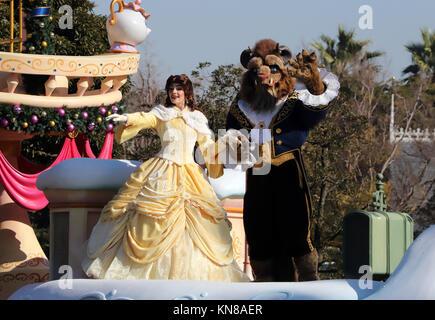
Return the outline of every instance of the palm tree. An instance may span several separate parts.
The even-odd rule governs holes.
[[[432,83],[435,83],[435,33],[428,29],[421,29],[421,35],[424,43],[411,43],[405,46],[408,51],[412,54],[412,61],[414,62],[403,70],[403,74],[412,74],[407,78],[409,79],[413,77],[422,72],[430,74],[432,78]]]
[[[371,42],[370,40],[360,41],[354,39],[355,31],[347,31],[339,24],[337,39],[331,38],[325,35],[321,35],[321,39],[324,43],[316,42],[309,43],[320,52],[321,63],[339,75],[345,72],[348,66],[350,66],[355,59],[360,62],[369,60],[383,55],[383,53],[378,51],[370,52],[365,50],[365,47]]]

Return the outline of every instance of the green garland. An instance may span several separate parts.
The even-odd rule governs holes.
[[[114,126],[113,122],[108,122],[104,119],[111,113],[115,113],[112,108],[117,107],[116,113],[120,114],[125,112],[124,100],[110,106],[92,107],[87,107],[71,109],[64,106],[57,108],[41,108],[32,106],[20,105],[0,104],[0,128],[12,131],[31,133],[37,133],[42,136],[52,133],[67,133],[75,130],[92,136],[104,131],[110,131],[110,126]],[[53,0],[23,0],[23,9],[26,14],[26,21],[25,21],[27,36],[24,53],[33,54],[42,54],[46,55],[55,54],[55,36],[54,32],[55,23],[52,10]],[[27,93],[35,95],[44,94],[45,89],[44,84],[49,76],[47,75],[38,75],[22,74],[23,84]],[[64,114],[59,114],[59,109],[63,109]],[[106,112],[100,112],[101,108],[105,108]],[[88,117],[83,117],[85,112]],[[15,109],[18,105],[19,109]]]
[[[114,122],[104,120],[108,115],[116,113],[122,114],[127,110],[122,101],[109,106],[74,108],[43,108],[20,105],[16,105],[0,104],[0,128],[13,131],[31,133],[39,133],[42,137],[46,134],[64,132],[68,133],[72,127],[68,125],[73,125],[78,132],[86,133],[91,136],[102,131],[110,131],[110,124],[114,127]],[[103,114],[101,108],[103,108],[107,111]],[[62,111],[59,113],[59,109],[64,109],[64,116]],[[83,114],[87,112],[87,117]]]
[[[38,54],[46,54],[50,55],[55,53],[54,38],[54,30],[55,22],[52,15],[52,0],[24,0],[23,5],[24,12],[26,13],[26,22],[27,40],[25,44],[26,49],[25,53]]]

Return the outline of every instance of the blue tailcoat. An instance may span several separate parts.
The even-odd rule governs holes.
[[[272,120],[269,126],[272,134],[271,148],[272,166],[270,172],[266,175],[255,175],[250,168],[247,173],[246,192],[244,198],[244,225],[251,259],[264,260],[271,259],[284,255],[296,257],[304,255],[314,250],[310,237],[310,216],[312,212],[311,197],[307,182],[305,169],[300,148],[305,142],[310,130],[324,118],[327,112],[326,107],[312,107],[304,105],[295,94],[290,96]],[[237,98],[229,110],[226,123],[226,129],[246,129],[250,131],[255,126],[238,106]]]

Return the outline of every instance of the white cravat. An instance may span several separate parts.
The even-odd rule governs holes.
[[[273,118],[277,114],[284,104],[288,97],[286,96],[280,100],[276,103],[275,107],[265,111],[259,112],[252,110],[249,104],[243,100],[240,99],[238,102],[238,106],[250,121],[254,124],[254,128],[250,132],[251,141],[255,142],[255,143],[260,145],[267,142],[271,141],[272,137],[269,127]]]

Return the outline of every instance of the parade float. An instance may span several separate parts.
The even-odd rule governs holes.
[[[118,1],[112,1],[109,38],[113,39],[113,47],[105,54],[93,56],[75,56],[55,55],[53,43],[54,35],[51,2],[46,0],[26,2],[19,0],[19,37],[14,38],[14,1],[10,1],[10,39],[1,42],[10,44],[10,52],[0,52],[0,231],[2,247],[0,254],[0,298],[5,299],[19,287],[28,283],[45,281],[49,280],[48,261],[31,226],[27,211],[36,211],[45,208],[49,203],[43,192],[37,189],[36,182],[40,173],[67,159],[85,157],[104,159],[111,159],[113,143],[113,124],[103,121],[104,117],[113,113],[122,113],[124,109],[121,88],[127,82],[128,76],[137,72],[140,57],[134,47],[145,39],[150,31],[146,26],[145,21],[149,15],[139,6],[140,2],[128,4]],[[64,136],[63,146],[56,159],[48,168],[33,163],[21,155],[21,145],[24,140],[30,139],[37,135]],[[106,134],[103,146],[99,154],[95,156],[90,146],[89,137],[102,132]],[[129,35],[128,45],[119,41],[119,34]],[[126,16],[134,25],[128,31],[125,24]],[[14,52],[14,43],[19,43],[19,52]],[[71,83],[76,83],[75,88],[71,88]],[[35,88],[39,86],[42,90],[38,92]],[[115,4],[119,5],[116,13]],[[24,29],[24,14],[26,17]],[[23,54],[23,42],[25,50]]]
[[[122,112],[120,88],[125,84],[128,76],[137,72],[140,56],[134,46],[144,40],[149,33],[145,23],[148,16],[138,2],[127,4],[123,1],[113,0],[110,7],[111,12],[107,24],[111,52],[103,55],[82,57],[6,52],[0,52],[0,71],[5,75],[0,97],[3,126],[0,137],[2,190],[0,202],[0,229],[2,244],[0,267],[0,299],[25,300],[81,300],[164,299],[209,300],[224,299],[246,300],[339,299],[350,300],[373,299],[435,299],[435,247],[435,226],[430,227],[410,245],[397,267],[386,282],[355,279],[326,280],[296,283],[230,283],[184,280],[107,280],[86,279],[81,267],[85,244],[104,206],[116,193],[140,163],[135,161],[111,159],[113,139],[112,124],[103,122],[103,116],[111,112]],[[233,250],[235,258],[242,270],[251,277],[242,221],[245,175],[243,171],[226,169],[223,177],[209,180],[227,212],[232,225]],[[65,134],[64,145],[55,162],[47,168],[31,174],[20,171],[20,146],[22,141],[40,133],[42,129],[48,134]],[[29,222],[27,211],[40,210],[48,205],[50,212],[50,262],[42,251]],[[22,86],[22,75],[46,75],[45,95],[32,95],[25,92]],[[103,129],[107,133],[106,140],[99,156],[93,155],[86,132]],[[73,78],[78,79],[76,92],[68,94],[68,82]],[[103,78],[99,89],[94,87],[95,78]],[[142,30],[127,36],[129,28],[138,29]],[[49,19],[49,13],[45,12],[44,19]]]
[[[302,282],[267,282],[235,283],[189,280],[104,280],[86,279],[80,267],[80,262],[85,251],[84,244],[98,218],[101,208],[113,197],[129,176],[142,163],[127,160],[80,159],[69,159],[42,174],[37,183],[38,188],[44,191],[50,201],[51,228],[50,259],[50,281],[28,285],[15,292],[9,299],[16,300],[217,300],[389,300],[430,300],[435,298],[435,275],[433,267],[435,263],[435,225],[424,232],[409,246],[398,265],[386,281],[373,281],[371,276],[366,272],[356,278],[325,280]],[[210,183],[225,206],[233,226],[232,234],[235,257],[241,267],[250,275],[249,260],[247,256],[241,216],[242,202],[245,186],[245,173],[236,169],[225,169],[224,175],[217,179],[210,179]],[[79,169],[83,171],[79,178],[75,173]],[[60,181],[69,180],[68,187]]]

